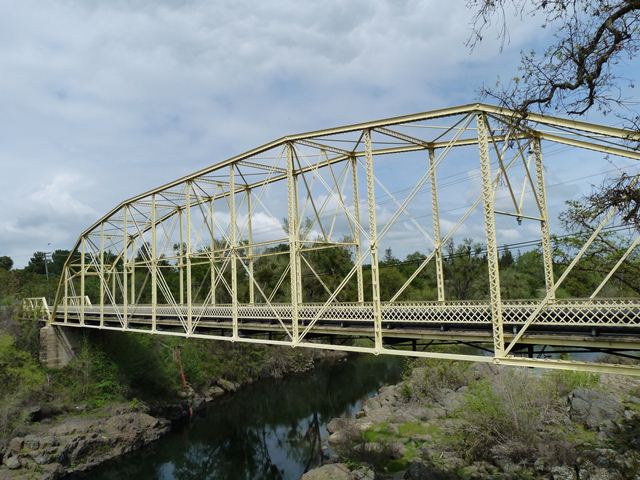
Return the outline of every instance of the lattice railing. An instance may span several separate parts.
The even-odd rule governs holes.
[[[592,326],[640,326],[640,299],[560,299],[544,307],[533,323],[537,325]],[[382,305],[382,319],[388,323],[425,323],[486,324],[491,323],[489,303],[481,301],[449,301],[445,302],[400,302]],[[373,308],[370,302],[363,303],[343,303],[332,305],[324,310],[317,320],[325,322],[373,322]],[[292,313],[291,304],[239,304],[237,317],[241,320],[274,320],[278,317],[290,322]],[[519,300],[503,302],[504,324],[519,325],[525,323],[538,304],[538,300]],[[192,305],[193,318],[212,319],[232,319],[233,308],[230,304],[214,305]],[[160,319],[180,315],[185,318],[188,313],[186,306],[158,305],[155,313]],[[304,321],[313,321],[322,309],[322,304],[304,304],[299,309],[299,320]],[[151,305],[129,305],[127,314],[139,317],[151,317],[152,309]],[[123,306],[104,305],[104,315],[124,314]],[[84,308],[86,317],[100,315],[101,308],[87,303]],[[67,314],[79,316],[83,307],[75,302],[67,306]],[[59,309],[56,320],[61,321],[64,314]]]

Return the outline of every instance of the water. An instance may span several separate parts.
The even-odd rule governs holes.
[[[215,401],[193,418],[159,440],[141,450],[109,462],[83,476],[92,480],[137,479],[186,480],[243,479],[298,480],[305,471],[319,464],[322,458],[321,444],[328,434],[325,426],[332,418],[343,415],[354,415],[360,408],[362,400],[374,394],[382,384],[397,382],[401,377],[403,361],[398,357],[376,356],[354,356],[345,362],[323,365],[308,374],[279,380],[264,380],[247,387],[235,394]]]

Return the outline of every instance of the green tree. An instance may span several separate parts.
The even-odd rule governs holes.
[[[11,269],[13,265],[13,261],[11,257],[7,256],[0,256],[0,269],[7,270],[11,270]]]
[[[45,274],[48,267],[46,264],[47,261],[45,252],[40,251],[36,251],[31,257],[25,270],[38,274],[43,275]]]

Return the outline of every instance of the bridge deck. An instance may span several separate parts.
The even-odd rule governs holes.
[[[640,301],[625,299],[599,299],[595,300],[558,300],[544,308],[519,342],[525,346],[533,345],[632,350],[640,349]],[[189,310],[186,306],[157,306],[153,323],[154,308],[150,305],[128,305],[125,313],[124,305],[86,306],[70,305],[57,311],[53,324],[122,330],[155,331],[187,336],[231,337],[234,325],[231,304],[215,305],[192,305],[191,310],[191,323],[188,318]],[[492,326],[490,308],[486,302],[423,302],[384,304],[382,313],[385,343],[390,344],[404,340],[417,341],[453,341],[467,343],[490,343],[492,339]],[[337,304],[323,311],[321,304],[307,304],[299,309],[299,329],[304,329],[315,320],[308,333],[309,338],[331,337],[333,342],[337,337],[368,338],[373,335],[373,306],[366,302],[362,304]],[[270,338],[286,338],[291,329],[291,308],[290,304],[252,305],[240,304],[238,308],[238,335],[246,338],[266,334]],[[505,340],[509,341],[526,321],[537,305],[535,299],[504,303]]]

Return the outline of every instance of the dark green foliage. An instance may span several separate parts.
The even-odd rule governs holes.
[[[8,256],[0,256],[0,269],[7,270],[11,270],[11,269],[13,265],[13,260]]]
[[[0,334],[0,385],[3,385],[2,392],[6,395],[14,394],[20,391],[28,391],[40,386],[45,380],[44,374],[35,361],[28,353],[16,347],[14,337],[4,334]]]
[[[91,408],[103,406],[107,402],[124,399],[127,388],[127,379],[121,376],[118,369],[118,365],[101,350],[91,345],[86,337],[81,349],[66,368],[56,371],[50,372],[53,385],[53,390],[57,392],[58,396],[69,402],[85,404]]]
[[[6,334],[0,334],[0,384],[2,388],[0,392],[0,443],[16,428],[20,426],[25,420],[24,406],[30,403],[39,396],[45,382],[45,374],[33,358],[26,352],[16,347],[14,338]]]

